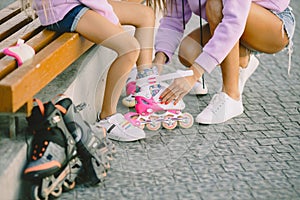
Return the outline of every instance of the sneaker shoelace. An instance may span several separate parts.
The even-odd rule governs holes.
[[[215,94],[207,107],[207,109],[211,110],[215,115],[221,107],[222,107],[225,102],[225,97],[222,97],[224,96],[220,94],[216,94],[216,96]]]

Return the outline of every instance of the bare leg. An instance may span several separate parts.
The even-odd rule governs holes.
[[[283,22],[276,16],[268,10],[252,2],[248,18],[246,24],[245,30],[241,38],[240,42],[245,48],[252,49],[267,53],[275,53],[283,49],[289,42],[288,37],[286,33],[283,28]],[[247,57],[245,58],[247,63],[248,63],[249,52]],[[240,60],[242,67],[242,60]],[[242,48],[240,52],[243,52]]]
[[[83,15],[78,24],[76,31],[82,35],[86,38],[98,44],[100,44],[113,50],[117,52],[118,56],[111,65],[108,72],[106,85],[102,109],[100,118],[102,119],[106,117],[116,113],[116,107],[128,74],[136,61],[138,57],[139,53],[139,45],[136,39],[128,34],[129,33],[124,32],[121,26],[115,25],[110,22],[106,18],[91,10],[89,10]]]
[[[235,99],[239,99],[238,80],[239,65],[246,66],[248,62],[249,57],[249,53],[245,50],[245,47],[267,53],[273,53],[277,52],[283,48],[288,44],[288,39],[286,34],[282,32],[282,21],[276,16],[266,9],[252,2],[248,18],[246,23],[246,27],[240,41],[244,48],[238,42],[233,48],[226,58],[221,64],[222,73],[223,79],[223,90],[230,96]],[[217,26],[221,21],[222,17],[222,10],[223,6],[221,0],[208,0],[206,10],[208,18],[208,22],[210,25],[212,36],[214,31]]]
[[[138,3],[123,2],[117,1],[108,1],[113,7],[115,12],[119,19],[121,24],[131,25],[136,26],[135,37],[138,41],[140,45],[140,54],[136,64],[139,71],[145,68],[149,68],[152,63],[153,49],[154,29],[155,21],[155,17],[153,9],[145,6]]]
[[[234,45],[234,46],[227,56],[221,64],[222,75],[223,81],[223,86],[222,91],[226,93],[234,99],[239,100],[240,96],[238,88],[239,63],[239,43],[238,43]],[[211,33],[213,35],[216,28],[221,21],[223,17],[222,12],[223,7],[222,2],[221,0],[208,0],[207,3],[206,10]]]

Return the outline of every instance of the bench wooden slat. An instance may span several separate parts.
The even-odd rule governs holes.
[[[47,45],[55,39],[56,39],[58,35],[55,32],[47,30],[44,30],[38,34],[34,37],[30,39],[27,43],[29,45],[37,52],[38,52]],[[4,78],[6,75],[10,73],[17,68],[17,64],[16,60],[11,58],[11,57],[6,56],[0,60],[0,80]]]
[[[55,77],[63,71],[94,44],[75,33],[65,33],[46,47],[36,54],[32,61],[29,65],[23,66],[12,72],[0,81],[0,100],[5,102],[5,104],[0,103],[0,112],[15,112],[50,82],[49,77]]]
[[[24,13],[26,12],[21,12],[21,13],[5,22],[5,23],[0,25],[0,41],[4,40],[7,37],[20,29],[24,26],[32,21],[33,20]]]
[[[14,16],[21,12],[21,7],[20,9],[19,3],[20,2],[16,1],[15,2],[11,4],[7,7],[1,10],[0,11],[0,24],[4,23],[5,22]]]
[[[6,60],[1,60],[0,63],[0,80],[5,77],[5,76],[11,72],[15,69],[16,69],[17,63],[15,59],[11,58]]]

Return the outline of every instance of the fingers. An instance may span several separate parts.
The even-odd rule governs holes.
[[[160,98],[161,102],[167,104],[173,101],[174,99],[174,104],[176,105],[190,90],[195,81],[194,80],[190,80],[186,77],[182,78],[174,79],[174,80],[170,86],[164,90],[160,96]]]
[[[174,104],[175,106],[185,95],[186,94],[182,93],[175,99]]]
[[[174,104],[178,103],[180,100],[181,99],[182,99],[184,95],[181,90],[177,89],[179,88],[177,87],[172,84],[167,88],[166,88],[162,94],[161,94],[160,98],[162,103],[168,104],[174,100]]]
[[[173,100],[177,98],[175,97],[177,97],[175,92],[168,88],[167,87],[160,97],[162,103],[168,104],[169,103]]]

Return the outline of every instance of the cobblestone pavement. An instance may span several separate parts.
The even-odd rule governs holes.
[[[163,129],[155,133],[147,130],[147,139],[130,143],[115,143],[117,148],[117,154],[104,184],[97,187],[88,188],[78,186],[72,191],[63,194],[61,199],[177,199],[271,199],[300,199],[300,62],[299,48],[300,44],[300,26],[298,26],[295,35],[291,74],[287,75],[288,56],[286,50],[275,55],[263,55],[259,56],[260,66],[247,83],[244,91],[243,100],[245,111],[242,115],[223,124],[205,126],[196,124],[190,129],[177,128],[171,131]],[[196,97],[187,95],[184,100],[187,104],[186,112],[190,113],[195,117],[207,104],[220,86],[220,72],[217,68],[211,75],[205,75],[210,90],[208,95]],[[292,3],[297,20],[300,15],[300,6],[297,0]],[[127,111],[120,104],[119,109],[125,112]]]

